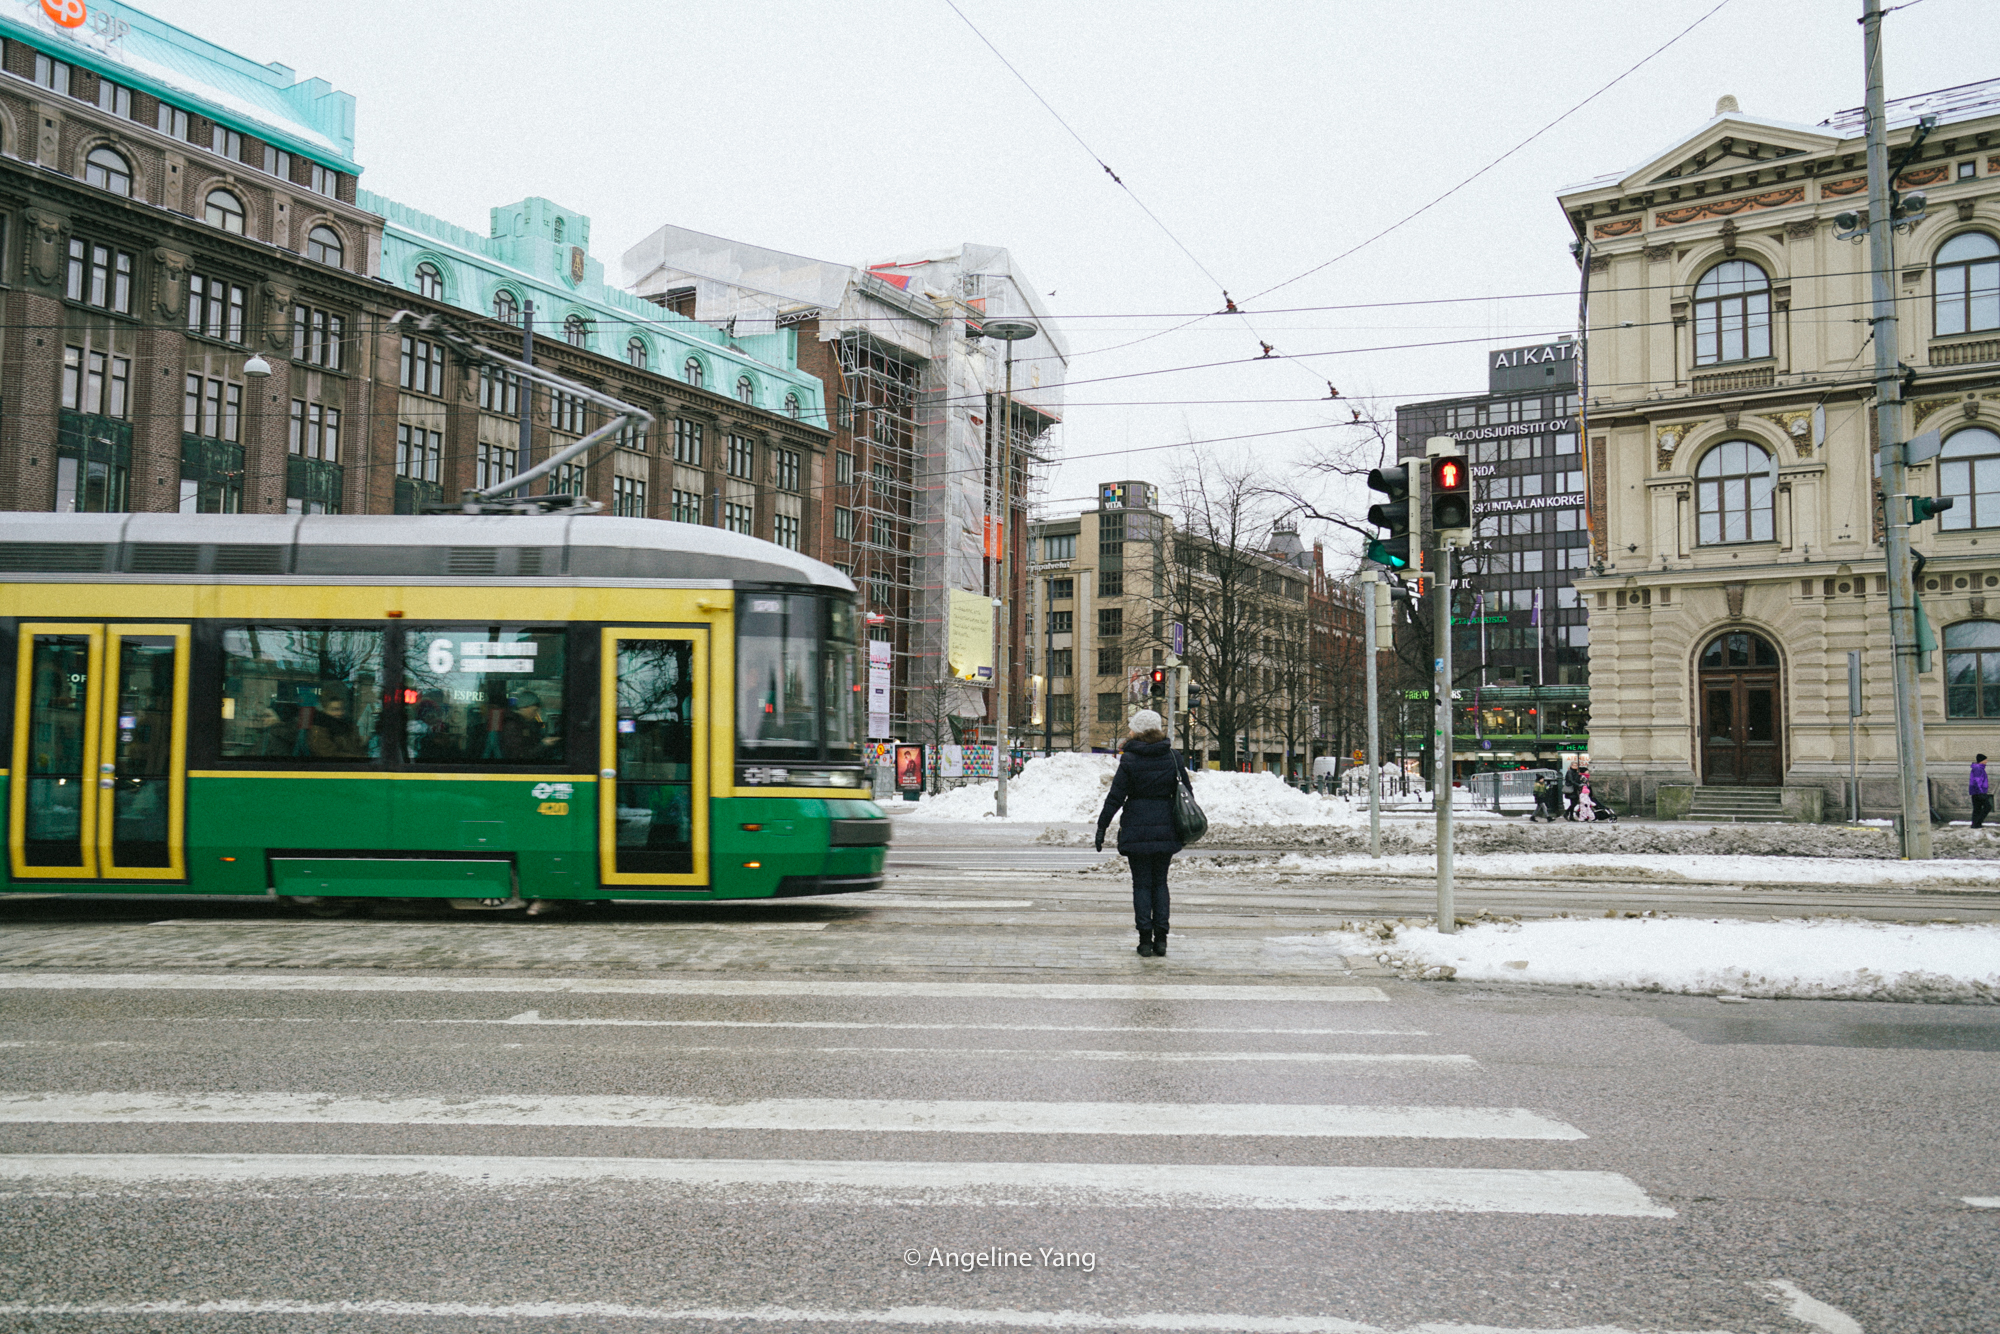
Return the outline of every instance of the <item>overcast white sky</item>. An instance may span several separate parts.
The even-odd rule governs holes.
[[[1077,510],[1097,480],[1171,477],[1178,441],[1293,430],[1228,447],[1280,468],[1350,409],[1321,401],[1330,379],[1347,397],[1430,398],[1485,390],[1483,346],[1546,338],[1573,326],[1576,276],[1556,189],[1639,163],[1703,123],[1726,92],[1750,114],[1810,123],[1863,101],[1859,0],[1732,0],[1680,42],[1543,138],[1391,236],[1255,304],[1244,299],[1315,267],[1464,179],[1650,53],[1717,3],[1445,0],[1109,4],[1075,0],[957,0],[967,15],[1250,313],[1120,348],[1221,304],[1221,293],[1021,86],[943,0],[693,4],[608,0],[581,7],[512,0],[341,0],[341,4],[150,0],[151,12],[258,60],[280,60],[355,95],[365,186],[480,231],[490,206],[542,194],[593,218],[592,251],[615,277],[622,250],[665,221],[823,259],[857,263],[967,241],[1007,246],[1066,329],[1075,356],[1050,511]],[[1887,87],[1892,98],[2000,75],[2000,5],[1991,0],[1922,0],[1887,19]],[[1465,304],[1280,314],[1274,308],[1471,297]],[[1282,358],[1198,372],[1169,369],[1258,355],[1260,335]]]

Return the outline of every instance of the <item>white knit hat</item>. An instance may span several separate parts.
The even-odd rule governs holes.
[[[1134,734],[1152,731],[1164,731],[1164,722],[1160,714],[1147,708],[1136,713],[1129,720],[1129,730]]]

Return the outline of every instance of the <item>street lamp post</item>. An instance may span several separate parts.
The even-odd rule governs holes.
[[[1007,814],[1008,786],[1011,751],[1009,744],[1010,640],[1009,576],[1011,499],[1012,388],[1013,344],[1039,334],[1038,325],[1023,319],[995,319],[983,323],[983,337],[1002,340],[1006,346],[1003,415],[1000,427],[998,510],[999,578],[995,588],[997,616],[995,747],[996,798],[995,814],[1004,818]]]

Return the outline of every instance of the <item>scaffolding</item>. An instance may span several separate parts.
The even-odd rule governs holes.
[[[836,503],[853,514],[853,578],[864,596],[868,638],[892,643],[890,722],[894,735],[909,735],[911,675],[926,639],[916,631],[922,610],[920,565],[916,545],[923,434],[919,418],[926,359],[861,331],[845,330],[839,334],[838,350],[854,445],[851,477],[835,483]]]

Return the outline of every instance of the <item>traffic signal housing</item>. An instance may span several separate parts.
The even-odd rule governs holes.
[[[1469,531],[1472,527],[1472,497],[1469,468],[1465,456],[1459,455],[1437,455],[1430,460],[1430,496],[1433,528],[1440,536],[1454,532]]]
[[[1151,671],[1149,692],[1152,697],[1163,698],[1166,693],[1166,669],[1162,667],[1154,667]]]
[[[1366,481],[1370,489],[1382,493],[1387,499],[1371,505],[1367,515],[1368,523],[1386,530],[1384,536],[1368,541],[1366,558],[1390,569],[1400,570],[1410,566],[1410,530],[1411,508],[1409,501],[1410,469],[1406,464],[1372,469]]]
[[[1955,502],[1953,497],[1930,497],[1913,495],[1909,497],[1911,504],[1911,525],[1919,524],[1933,519],[1940,513],[1953,508]]]

